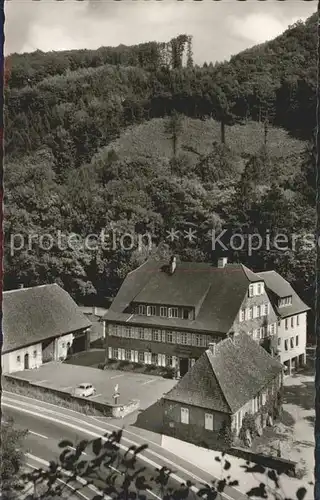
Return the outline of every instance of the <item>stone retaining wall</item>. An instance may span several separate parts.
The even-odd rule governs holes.
[[[121,418],[139,409],[141,403],[137,400],[131,400],[124,404],[103,403],[95,400],[86,398],[74,396],[67,392],[43,386],[43,384],[39,385],[35,382],[28,381],[12,374],[2,376],[2,389],[15,393],[20,394],[66,408],[90,415],[105,416],[116,418]]]

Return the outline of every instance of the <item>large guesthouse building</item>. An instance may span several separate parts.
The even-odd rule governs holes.
[[[155,260],[149,260],[135,270],[128,274],[110,308],[104,317],[107,358],[173,367],[181,378],[206,350],[210,344],[244,332],[263,345],[274,355],[277,348],[277,333],[278,317],[267,292],[263,278],[241,264],[229,264],[226,258],[220,258],[216,267],[208,263],[178,262],[174,256],[169,263]]]

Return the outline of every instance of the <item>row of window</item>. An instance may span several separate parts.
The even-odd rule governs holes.
[[[173,367],[173,356],[159,354],[157,353],[152,353],[141,351],[136,351],[129,349],[125,349],[111,348],[111,358],[114,359],[119,360],[123,359],[129,361],[143,363],[148,363],[149,358],[150,356],[150,363],[161,366],[166,366]]]
[[[145,364],[153,364],[157,366],[168,367],[176,367],[178,364],[178,359],[177,357],[165,354],[154,353],[150,352],[138,351],[130,349],[114,348],[109,348],[109,359],[122,360],[133,362],[137,362]],[[190,359],[190,367],[195,363],[195,359]]]
[[[248,291],[249,297],[250,297],[262,295],[264,292],[264,283],[262,282],[260,283],[256,283],[249,285],[249,293]]]
[[[265,405],[267,401],[267,396],[268,392],[274,395],[280,387],[282,382],[282,375],[280,374],[277,379],[276,383],[271,384],[269,389],[261,392],[251,401],[251,405],[247,405],[242,409],[239,410],[235,415],[234,424],[238,432],[241,428],[243,419],[246,413],[248,412],[254,415],[259,411],[261,407]]]
[[[167,331],[155,328],[132,327],[120,325],[109,325],[109,331],[110,335],[120,337],[128,338],[151,341],[175,344],[187,345],[201,347],[207,347],[210,342],[212,342],[212,337],[202,334]]]
[[[288,296],[288,297],[281,298],[278,303],[278,306],[280,307],[289,306],[287,305],[292,305],[292,296]]]
[[[266,304],[244,308],[243,307],[240,311],[240,322],[257,318],[263,317],[268,315],[270,311],[270,304],[268,303]]]
[[[251,407],[247,407],[243,410],[244,409],[240,409],[235,415],[234,424],[236,428],[237,432],[239,432],[242,426],[242,422],[244,417],[247,412],[249,412],[252,414],[256,414],[262,406],[266,404],[267,398],[267,394],[266,392],[262,392],[253,399],[252,398]]]
[[[251,330],[247,333],[250,335],[255,339],[259,340],[264,338],[270,335],[275,335],[276,331],[276,325],[277,324],[274,323],[261,327]]]
[[[293,326],[299,326],[299,315],[295,316],[292,316],[290,319],[291,328],[295,327]],[[286,318],[285,321],[285,329],[288,330],[289,326],[289,318]],[[295,320],[296,318],[296,321]],[[296,322],[296,325],[295,324]]]
[[[288,351],[290,346],[290,349],[294,349],[295,347],[299,346],[299,337],[298,335],[294,337],[292,337],[289,339],[284,339],[284,347],[285,351]],[[281,347],[282,339],[280,338],[278,338],[278,346]]]
[[[160,306],[160,317],[167,318],[177,318],[190,319],[190,311],[187,309],[183,309],[180,312],[178,307],[174,307]],[[152,305],[147,306],[142,304],[138,306],[138,314],[141,315],[153,316],[157,316],[157,307]]]

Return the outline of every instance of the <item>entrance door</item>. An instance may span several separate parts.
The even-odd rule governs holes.
[[[86,333],[84,333],[74,338],[72,346],[72,352],[73,354],[86,351]]]
[[[189,366],[189,359],[187,358],[180,358],[179,363],[179,364],[180,377],[182,377],[188,372]]]
[[[25,371],[27,369],[29,369],[29,355],[27,352],[24,357],[24,367]]]

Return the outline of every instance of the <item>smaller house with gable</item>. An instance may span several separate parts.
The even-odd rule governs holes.
[[[3,292],[2,351],[2,373],[11,373],[28,369],[38,368],[42,363],[50,361],[64,360],[70,352],[77,352],[89,349],[91,324],[68,293],[56,284],[44,285],[7,291]]]
[[[163,433],[175,438],[210,448],[221,447],[225,446],[225,436],[239,436],[246,415],[250,414],[254,417],[257,427],[261,429],[275,417],[280,400],[279,396],[283,379],[283,367],[277,359],[273,357],[246,333],[240,333],[232,338],[228,338],[210,346],[177,384],[174,388],[164,395],[163,404]]]

